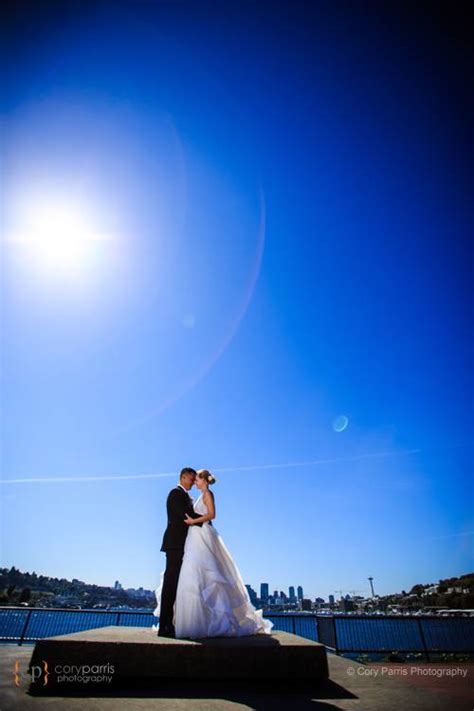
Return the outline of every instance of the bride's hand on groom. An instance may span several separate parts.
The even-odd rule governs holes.
[[[191,525],[195,524],[194,523],[194,519],[192,518],[187,514],[186,515],[185,520],[184,520],[186,524]]]

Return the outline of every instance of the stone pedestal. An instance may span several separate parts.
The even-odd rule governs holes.
[[[313,641],[285,632],[234,638],[221,637],[190,641],[158,637],[153,629],[137,627],[109,626],[96,629],[42,639],[36,643],[29,666],[32,677],[31,691],[41,693],[80,688],[93,695],[95,689],[114,688],[123,684],[175,679],[190,680],[235,680],[322,681],[328,678],[328,666],[325,647]]]

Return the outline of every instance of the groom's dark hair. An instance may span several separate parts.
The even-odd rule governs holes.
[[[188,474],[192,474],[196,475],[196,471],[192,468],[190,467],[186,467],[182,469],[180,473],[180,478],[184,475]]]

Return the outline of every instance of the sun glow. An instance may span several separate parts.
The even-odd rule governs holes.
[[[22,210],[21,229],[9,237],[10,241],[21,243],[32,250],[36,258],[42,262],[53,267],[62,268],[81,267],[92,255],[93,247],[91,243],[110,238],[107,234],[99,232],[93,228],[93,221],[85,210],[76,205],[62,204],[42,204],[38,206],[31,206],[26,209]]]

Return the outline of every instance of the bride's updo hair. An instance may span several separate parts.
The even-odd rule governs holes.
[[[198,477],[205,480],[208,484],[209,485],[216,483],[217,480],[212,473],[205,469],[201,469],[196,472]]]

